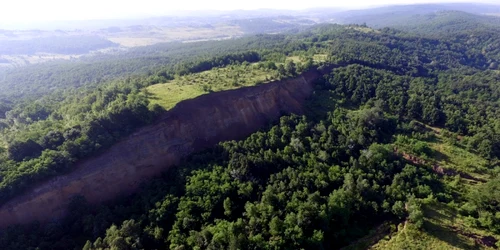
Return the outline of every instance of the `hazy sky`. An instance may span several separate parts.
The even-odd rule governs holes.
[[[315,0],[311,1],[305,0],[252,0],[248,1],[240,0],[2,0],[0,3],[0,22],[7,22],[45,20],[73,20],[96,19],[106,19],[130,17],[140,17],[166,14],[176,10],[218,10],[251,9],[267,8],[276,9],[300,9],[316,7],[348,7],[356,8],[392,4],[426,3],[433,2],[471,2],[500,3],[500,0]]]

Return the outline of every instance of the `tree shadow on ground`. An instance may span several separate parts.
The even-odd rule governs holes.
[[[461,249],[482,249],[478,245],[465,239],[465,236],[461,235],[455,231],[442,225],[440,225],[430,221],[424,221],[424,227],[425,231],[434,237],[448,243],[452,246]]]
[[[437,150],[433,150],[432,154],[432,158],[433,158],[439,162],[443,162],[447,164],[450,164],[450,159],[448,155],[444,154]]]

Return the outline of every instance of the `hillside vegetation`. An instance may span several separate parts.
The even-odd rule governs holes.
[[[97,207],[88,204],[83,197],[75,197],[70,204],[70,215],[63,220],[43,225],[14,226],[1,233],[0,245],[7,249],[354,249],[494,249],[500,246],[500,80],[499,69],[500,51],[494,46],[500,38],[499,33],[465,25],[461,31],[428,27],[418,34],[389,28],[375,30],[363,25],[320,25],[300,32],[276,35],[260,35],[234,40],[183,45],[175,44],[146,47],[123,55],[101,58],[98,64],[89,64],[84,71],[76,71],[67,82],[60,78],[63,67],[76,68],[78,64],[56,65],[54,75],[46,80],[17,87],[9,78],[0,83],[1,88],[35,89],[33,93],[17,95],[19,100],[6,93],[3,109],[8,111],[1,121],[3,151],[0,160],[0,202],[4,203],[29,188],[35,183],[71,171],[76,161],[100,152],[141,126],[153,122],[157,116],[180,101],[212,92],[265,83],[272,80],[294,76],[308,70],[327,72],[315,82],[315,92],[307,103],[305,116],[287,114],[277,122],[243,140],[223,142],[211,149],[192,155],[157,179],[146,182],[139,193]],[[28,82],[40,72],[51,73],[47,65],[6,75]],[[129,69],[120,70],[121,58],[130,58]],[[114,74],[103,68],[94,75],[93,69],[106,65]],[[101,81],[92,80],[103,71]],[[44,88],[57,88],[54,93]]]
[[[38,52],[44,53],[69,54],[83,54],[95,50],[117,46],[117,45],[105,39],[94,36],[69,36],[67,37],[47,37],[30,40],[0,40],[0,55],[10,55],[25,54],[32,55]]]
[[[271,81],[277,77],[277,73],[275,64],[273,64],[275,69],[263,68],[265,66],[257,64],[251,65],[247,62],[242,65],[232,65],[225,68],[216,68],[211,70],[179,77],[166,83],[154,85],[147,87],[145,91],[149,94],[151,104],[157,104],[167,110],[172,108],[179,102],[187,99],[191,99],[203,94],[220,91],[234,89],[246,86],[252,86]]]
[[[400,5],[386,6],[377,8],[354,10],[337,13],[334,17],[343,23],[348,24],[361,24],[365,23],[370,26],[376,28],[395,27],[404,28],[413,27],[411,28],[430,29],[423,24],[428,24],[433,23],[437,20],[448,22],[458,21],[456,25],[462,25],[466,23],[484,24],[489,23],[498,25],[498,19],[493,17],[500,12],[500,7],[497,5],[474,3],[443,3],[439,4],[428,4]],[[425,35],[433,35],[438,33],[429,32]],[[484,14],[490,14],[486,17]],[[467,26],[462,27],[467,29]]]
[[[314,63],[319,63],[324,62],[325,55],[318,54],[310,56],[291,56],[278,59],[276,63],[272,61],[268,61],[250,64],[246,61],[241,64],[234,64],[227,67],[220,68],[216,68],[198,73],[179,76],[174,79],[162,84],[156,84],[145,88],[145,93],[149,96],[151,106],[156,104],[167,110],[172,108],[179,102],[187,99],[191,99],[204,94],[221,91],[263,84],[288,77],[293,77],[302,72],[311,69]]]

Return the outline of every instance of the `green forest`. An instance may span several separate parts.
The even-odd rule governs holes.
[[[38,52],[46,53],[69,54],[82,54],[94,50],[112,47],[116,47],[117,45],[103,38],[95,36],[79,36],[59,37],[56,36],[52,37],[45,37],[29,40],[4,40],[0,41],[0,54],[5,55],[14,55],[18,54],[33,55]]]
[[[0,205],[32,188],[35,184],[70,172],[77,161],[101,153],[142,126],[154,123],[157,118],[181,101],[214,92],[264,84],[277,80],[295,77],[309,71],[328,72],[314,82],[315,91],[307,101],[304,115],[285,114],[276,122],[242,140],[222,142],[212,148],[191,155],[159,177],[144,183],[139,192],[95,207],[79,196],[72,198],[67,218],[49,223],[12,226],[0,232],[0,249],[351,249],[500,249],[500,66],[500,20],[458,12],[442,12],[434,15],[431,19],[417,18],[415,23],[402,27],[374,29],[364,24],[354,25],[321,24],[277,34],[259,34],[231,40],[190,43],[169,43],[135,48],[121,54],[103,55],[72,62],[53,62],[0,72]]]

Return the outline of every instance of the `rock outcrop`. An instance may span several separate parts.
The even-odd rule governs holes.
[[[110,200],[118,196],[130,194],[139,188],[140,183],[160,174],[171,166],[179,163],[183,157],[226,140],[242,139],[279,118],[284,113],[302,113],[304,102],[313,91],[312,82],[322,74],[314,71],[303,74],[299,77],[252,87],[209,94],[181,102],[174,108],[167,112],[152,125],[142,128],[105,151],[98,155],[79,162],[71,173],[52,179],[33,188],[21,196],[15,198],[0,207],[0,228],[15,224],[26,224],[34,221],[47,222],[65,216],[69,200],[76,195],[83,195],[90,203],[95,204]]]

